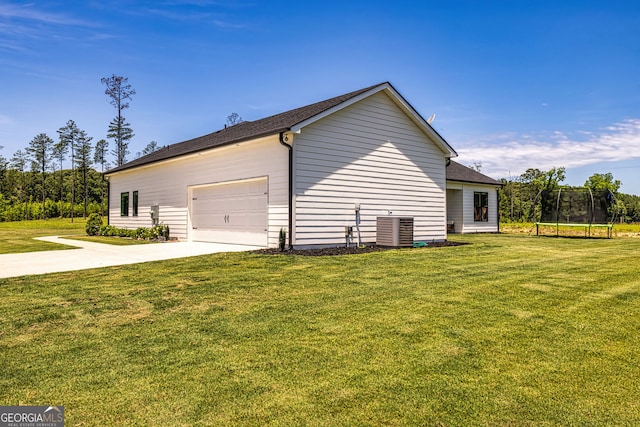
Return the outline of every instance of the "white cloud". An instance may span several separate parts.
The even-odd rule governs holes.
[[[33,4],[22,6],[7,4],[0,4],[0,18],[8,19],[11,18],[16,18],[48,24],[88,26],[87,22],[75,19],[63,14],[47,12],[42,11],[33,7]]]
[[[239,30],[247,28],[247,26],[243,24],[232,23],[227,21],[215,20],[214,19],[213,24],[219,28],[226,29],[235,30]]]
[[[570,135],[560,132],[554,132],[548,135],[519,135],[507,133],[486,138],[479,142],[466,144],[457,150],[459,157],[458,161],[465,164],[481,161],[483,173],[498,178],[521,175],[528,168],[547,170],[553,167],[575,168],[605,162],[612,162],[640,158],[640,119],[629,119],[602,129],[598,132],[578,132]]]

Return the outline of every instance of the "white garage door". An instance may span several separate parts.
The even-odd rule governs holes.
[[[190,210],[192,230],[191,231],[192,241],[200,241],[263,246],[267,246],[268,242],[267,230],[268,226],[267,220],[268,192],[267,178],[261,178],[252,180],[228,182],[192,188],[192,197]]]

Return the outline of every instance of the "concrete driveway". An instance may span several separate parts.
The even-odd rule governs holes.
[[[96,243],[51,236],[36,238],[40,240],[72,246],[80,248],[71,250],[59,250],[0,255],[0,278],[14,277],[26,275],[44,274],[137,263],[186,257],[225,252],[234,252],[256,250],[260,247],[237,245],[197,242],[173,242],[158,244],[151,244],[120,246]]]

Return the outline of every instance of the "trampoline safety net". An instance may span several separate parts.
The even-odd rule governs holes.
[[[544,190],[541,194],[541,217],[540,222],[546,223],[603,224],[611,223],[613,219],[613,194],[608,190],[592,190],[588,188],[574,188],[555,189],[551,191]]]

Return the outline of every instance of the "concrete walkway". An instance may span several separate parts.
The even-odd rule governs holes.
[[[121,246],[67,239],[55,236],[36,238],[40,240],[77,247],[82,249],[59,250],[0,255],[0,278],[80,270],[94,268],[129,264],[194,256],[225,252],[235,252],[259,249],[260,247],[237,245],[197,242],[173,242],[158,244],[148,244]]]

